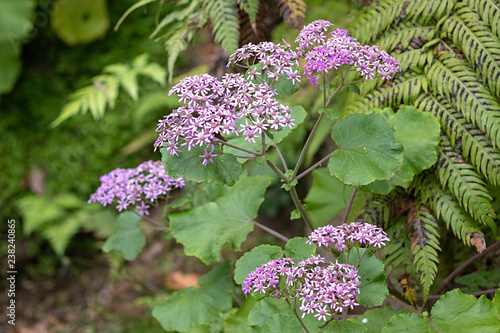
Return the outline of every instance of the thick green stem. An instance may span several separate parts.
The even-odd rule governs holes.
[[[333,153],[333,152],[327,155],[318,162],[300,174],[294,178],[298,180],[303,177],[315,169],[319,166],[320,166],[330,158]]]
[[[244,148],[234,145],[222,140],[220,140],[221,144],[226,145],[230,147],[247,153],[257,156],[262,156],[262,153],[255,152],[250,150],[248,150]]]
[[[290,193],[293,201],[296,207],[300,213],[304,221],[310,230],[308,231],[311,232],[314,230],[314,225],[313,227],[312,221],[308,213],[305,208],[302,204],[298,196],[295,186],[290,187]]]
[[[266,160],[267,163],[271,168],[285,183],[289,184],[292,181],[282,172],[281,172],[275,164],[269,160]]]

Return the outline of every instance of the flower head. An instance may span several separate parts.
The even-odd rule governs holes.
[[[335,227],[329,225],[315,229],[309,236],[307,243],[311,244],[314,243],[320,246],[328,247],[327,246],[333,243],[336,248],[340,251],[343,251],[346,247],[346,242],[350,242],[352,243],[357,242],[360,244],[367,244],[370,246],[375,246],[380,248],[386,245],[385,242],[390,240],[382,229],[368,223],[357,222],[353,222],[349,224],[345,224]]]
[[[343,29],[337,29],[329,33],[328,37],[326,33],[331,24],[330,22],[322,20],[317,20],[304,27],[296,40],[299,44],[297,54],[305,58],[306,62],[304,74],[309,76],[312,84],[317,85],[316,76],[326,73],[332,70],[338,70],[344,64],[355,69],[359,72],[361,76],[367,79],[372,79],[377,75],[381,75],[383,79],[390,79],[392,75],[400,71],[400,65],[396,59],[383,50],[379,50],[378,47],[364,46],[359,43],[356,39],[351,37],[348,31]]]
[[[289,107],[278,103],[275,97],[277,93],[266,82],[259,84],[247,81],[241,74],[226,74],[220,82],[214,77],[207,74],[202,74],[185,78],[171,89],[170,94],[175,94],[184,105],[173,111],[158,122],[157,131],[159,136],[155,143],[155,148],[164,147],[172,155],[177,155],[179,151],[179,146],[187,146],[189,151],[194,145],[204,147],[205,154],[199,156],[203,159],[203,166],[213,162],[212,158],[218,155],[213,154],[214,146],[220,139],[221,135],[236,134],[243,134],[246,140],[253,142],[268,129],[278,130],[290,124],[291,111]]]
[[[162,161],[147,161],[135,168],[127,169],[116,169],[107,174],[100,177],[101,185],[94,194],[93,193],[87,203],[99,202],[104,206],[110,204],[116,200],[118,204],[117,209],[121,211],[133,206],[138,209],[140,215],[149,215],[149,211],[150,205],[146,205],[147,201],[151,203],[165,195],[169,191],[174,188],[179,188],[185,185],[182,177],[177,179],[169,177],[165,172]]]
[[[310,313],[314,313],[318,320],[327,320],[333,313],[342,312],[344,307],[352,308],[359,304],[355,301],[360,285],[360,279],[356,269],[348,264],[342,264],[337,262],[328,264],[324,259],[318,255],[294,264],[294,260],[290,258],[282,258],[271,261],[250,273],[244,282],[242,289],[246,296],[251,291],[264,293],[268,296],[276,298],[298,299],[301,303],[300,309],[303,313],[302,317]],[[280,284],[282,277],[286,278],[286,287]]]

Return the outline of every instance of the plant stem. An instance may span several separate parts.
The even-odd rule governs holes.
[[[310,333],[309,332],[307,328],[301,319],[296,310],[296,303],[295,301],[293,308],[288,298],[285,298],[285,300],[292,309],[293,312],[295,316],[303,328],[306,333]]]
[[[448,276],[445,279],[437,289],[436,292],[437,294],[441,294],[444,288],[453,278],[459,274],[469,265],[477,259],[483,256],[487,253],[500,246],[500,241],[497,241],[482,252],[475,255],[462,264],[456,269]]]
[[[277,145],[273,142],[272,145],[276,150],[278,154],[284,168],[285,172],[288,171],[288,168],[285,160],[282,154]]]
[[[263,225],[256,221],[252,220],[251,222],[257,226],[259,228],[265,231],[281,240],[285,242],[288,242],[289,240],[290,239],[286,237],[280,233],[264,225]]]
[[[303,177],[315,169],[323,163],[328,160],[333,153],[334,152],[331,152],[320,160],[320,161],[316,163],[312,166],[294,178],[297,179],[297,180]]]
[[[236,158],[247,159],[254,159],[258,157],[258,156],[253,155],[249,156],[243,155],[232,155]]]
[[[299,158],[293,172],[292,177],[292,181],[296,177],[298,172],[305,157],[306,152],[312,140],[312,138],[318,127],[323,118],[325,113],[321,113],[308,136],[305,143],[299,156]]]
[[[273,162],[269,160],[266,160],[267,163],[271,168],[285,183],[289,184],[292,181],[282,172],[281,172]]]
[[[414,313],[422,316],[422,313],[421,313],[416,309],[405,302],[396,297],[391,294],[390,293],[388,297],[389,297],[395,301],[402,306],[408,309]]]
[[[353,192],[350,199],[342,220],[341,223],[342,224],[347,223],[347,220],[350,212],[352,208],[352,205],[357,193],[358,188],[354,188]]]
[[[290,193],[293,201],[296,207],[300,213],[304,221],[310,230],[308,231],[311,232],[314,230],[314,225],[313,227],[312,221],[308,213],[305,208],[302,204],[298,196],[295,186],[290,187]]]

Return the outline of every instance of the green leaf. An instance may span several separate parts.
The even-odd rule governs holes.
[[[288,332],[303,332],[304,330],[299,322],[290,310],[286,312],[276,313],[269,317],[262,328],[258,333],[265,333]]]
[[[236,262],[235,267],[234,278],[235,282],[241,285],[247,277],[251,272],[274,259],[280,258],[283,254],[283,250],[278,246],[273,246],[265,244],[254,248],[250,251],[246,253]]]
[[[493,297],[492,303],[496,309],[497,311],[498,316],[500,316],[500,288],[495,294],[494,299]]]
[[[302,218],[301,217],[301,215],[299,211],[297,210],[299,209],[296,209],[292,211],[290,215],[290,220],[294,220]]]
[[[356,85],[352,84],[348,86],[350,92],[354,93],[358,95],[360,95],[360,88]]]
[[[124,254],[124,258],[128,260],[132,260],[136,258],[146,243],[146,239],[140,228],[141,215],[131,212],[125,212],[120,214],[118,218],[114,235],[109,238],[105,243],[102,250],[107,253],[114,249],[118,250]]]
[[[33,195],[29,195],[18,200],[16,203],[23,217],[23,227],[25,235],[29,235],[34,231],[39,230],[47,225],[47,223],[55,221],[61,218],[64,214],[64,210],[52,200],[50,200],[44,197],[40,197]]]
[[[299,89],[299,83],[297,82],[293,83],[291,79],[288,79],[288,75],[284,73],[285,74],[281,74],[278,80],[272,84],[272,88],[276,90],[277,93],[276,98],[284,99],[289,97],[296,93]],[[292,66],[292,70],[295,70],[296,68]]]
[[[228,154],[223,154],[222,150],[218,147],[215,148],[213,153],[218,155],[213,158],[213,163],[208,162],[205,167],[202,160],[199,156],[204,154],[204,148],[196,146],[188,150],[187,146],[181,146],[179,156],[173,156],[163,148],[161,149],[162,157],[166,173],[171,177],[178,178],[183,176],[186,181],[207,182],[212,182],[221,185],[232,185],[238,180],[239,176],[243,170],[241,166],[233,156]]]
[[[21,44],[25,38],[29,35],[33,27],[32,20],[37,1],[33,0],[18,0],[14,1],[0,1],[0,20],[1,24],[0,35],[0,68],[0,94],[7,93],[12,90],[21,70],[21,63],[19,59],[20,54]]]
[[[253,229],[252,220],[256,218],[259,207],[263,201],[266,188],[271,184],[271,178],[266,176],[255,176],[242,179],[228,190],[227,194],[213,202],[185,211],[171,213],[170,218],[171,231],[176,240],[184,245],[186,255],[195,255],[207,264],[219,261],[221,248],[225,243],[229,243],[234,250],[239,250],[239,247]]]
[[[393,178],[389,180],[380,180],[361,188],[378,194],[386,194],[396,187],[412,180],[415,175],[435,164],[437,159],[437,147],[440,141],[440,132],[441,128],[439,122],[430,113],[421,111],[412,107],[406,106],[399,109],[397,113],[390,115],[388,119],[395,129],[395,138],[404,146],[403,163]]]
[[[463,333],[474,332],[489,333],[498,332],[499,327],[500,317],[493,304],[484,295],[478,298],[471,295],[464,295],[460,289],[456,289],[447,293],[436,302],[432,309],[430,320],[422,316],[414,314],[405,314],[396,316],[392,318],[382,332],[386,333],[407,331],[414,332],[450,332]]]
[[[330,175],[329,171],[325,168],[313,170],[313,184],[305,199],[308,208],[307,210],[312,220],[315,227],[320,227],[337,215],[341,211],[345,209],[353,190],[352,186],[346,186],[337,178]]]
[[[367,332],[367,329],[363,324],[356,321],[350,318],[345,321],[341,320],[332,322],[324,329],[320,332],[328,333],[330,332],[333,333],[362,333]]]
[[[391,179],[401,166],[403,159],[403,146],[396,140],[394,130],[388,121],[384,116],[373,114],[352,114],[336,122],[332,131],[332,137],[339,147],[331,156],[328,166],[331,174],[337,176],[343,183],[355,186],[365,185],[379,179]]]
[[[257,303],[257,302],[253,297],[249,297],[244,300],[240,308],[236,309],[233,309],[233,313],[232,313],[225,319],[224,326],[224,332],[231,332],[252,333],[252,328],[248,320],[248,316],[250,312]]]
[[[286,243],[285,248],[285,257],[290,258],[294,258],[296,262],[300,260],[305,260],[316,254],[316,244],[305,244],[308,239],[307,237],[296,237],[291,239]]]
[[[386,326],[389,321],[394,315],[398,315],[404,313],[409,313],[410,311],[404,308],[398,310],[394,310],[391,306],[386,306],[386,307],[369,310],[364,313],[359,317],[355,319],[356,322],[361,323],[368,329],[366,333],[380,333],[385,325]]]
[[[56,35],[66,43],[71,46],[79,44],[85,44],[104,37],[110,25],[106,1],[104,0],[67,0],[55,2],[54,7],[52,10],[51,26]]]
[[[285,312],[290,309],[287,304],[283,300],[274,298],[267,297],[257,302],[257,303],[250,312],[248,318],[249,323],[253,326],[263,326],[266,322],[273,314],[281,312]]]
[[[66,219],[53,224],[43,230],[42,235],[47,239],[57,255],[61,257],[64,256],[65,251],[71,239],[79,230],[81,226],[81,221],[78,216],[74,215]]]
[[[153,317],[157,319],[166,331],[175,331],[186,332],[199,325],[208,324],[218,319],[222,313],[228,312],[231,309],[233,286],[231,279],[231,270],[227,261],[201,277],[198,281],[199,288],[189,287],[175,293],[167,299],[164,304],[155,306],[152,313]]]
[[[373,253],[369,252],[362,256],[366,249],[360,248],[359,253],[355,249],[351,250],[348,263],[354,266],[358,264],[360,256],[363,258],[358,268],[358,273],[361,281],[360,292],[356,299],[359,304],[368,307],[380,306],[389,293],[385,281],[386,277],[384,274],[384,264],[375,257]],[[344,252],[339,258],[339,262],[346,263],[346,255]]]
[[[340,119],[342,112],[338,110],[321,108],[323,109],[319,109],[318,112],[320,114],[325,113],[326,116],[332,120],[336,121],[336,120]]]

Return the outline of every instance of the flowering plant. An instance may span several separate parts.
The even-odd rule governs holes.
[[[367,110],[366,114],[343,115],[330,108],[333,98],[345,87],[354,87],[357,82],[378,78],[387,80],[401,71],[397,60],[375,46],[362,45],[345,30],[328,31],[333,24],[319,19],[304,27],[296,40],[297,46],[267,42],[245,45],[230,56],[228,64],[246,69],[246,74],[226,74],[220,80],[206,73],[184,78],[169,91],[183,104],[157,122],[158,137],[153,147],[162,153],[162,162],[150,162],[136,169],[116,170],[102,178],[102,186],[89,200],[109,204],[118,199],[118,210],[136,206],[140,215],[148,214],[149,203],[188,182],[205,183],[208,199],[199,202],[188,199],[175,206],[185,209],[168,213],[166,230],[184,247],[185,254],[198,257],[205,265],[224,261],[201,278],[198,289],[185,289],[154,308],[153,315],[167,331],[187,331],[197,328],[217,330],[223,317],[225,331],[318,331],[329,330],[359,331],[359,324],[345,319],[357,305],[372,307],[380,305],[388,295],[382,263],[372,252],[386,245],[390,238],[381,228],[364,222],[347,223],[358,189],[379,193],[403,184],[436,162],[431,158],[419,162],[414,158],[415,138],[401,136],[401,115],[409,114],[432,133],[438,124],[413,108],[403,108],[396,114],[389,109]],[[256,220],[266,191],[274,179],[266,175],[250,175],[243,171],[248,159],[267,165],[289,193],[297,210],[291,214],[304,220],[308,238],[296,237],[291,239]],[[325,225],[314,209],[303,204],[297,191],[298,180],[310,175],[335,183],[335,187],[350,185],[352,194],[341,222],[338,226]],[[258,228],[285,242],[285,247],[263,244],[246,253],[235,262],[234,281],[241,286],[245,301],[233,295],[230,262],[221,257],[224,244],[237,251],[253,229]],[[303,168],[313,140],[326,117],[332,123],[331,136],[338,147],[313,164]],[[311,87],[320,86],[322,90],[322,107],[316,112],[307,112],[299,105],[284,104],[281,100],[291,96],[307,83],[301,82],[303,76],[307,77]],[[296,161],[291,161],[278,145],[309,116],[315,120]],[[123,250],[123,243],[144,243],[137,219],[128,215],[119,222],[116,236],[105,248]],[[126,259],[135,258],[143,245],[127,249]],[[242,307],[232,312],[233,301]],[[319,168],[327,162],[328,168]]]

